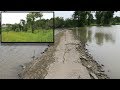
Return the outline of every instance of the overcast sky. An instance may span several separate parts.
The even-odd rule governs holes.
[[[26,15],[29,13],[2,13],[2,24],[11,23],[9,24],[19,23],[20,21],[20,19],[22,19],[26,20]],[[64,17],[64,19],[68,18],[72,18],[71,17],[74,11],[55,11],[55,17],[59,17],[57,16],[62,17]],[[53,14],[51,13],[43,13],[43,17],[41,18],[49,19],[53,17]],[[120,11],[116,12],[115,11],[114,16],[120,16]]]

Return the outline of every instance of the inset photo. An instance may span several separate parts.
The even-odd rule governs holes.
[[[0,43],[1,41],[1,10],[0,12]]]
[[[19,11],[15,12],[14,10],[14,12],[10,11],[5,11],[7,12],[2,12],[1,17],[2,17],[1,20],[1,36],[2,40],[1,41],[2,43],[6,42],[11,43],[9,42],[18,43],[16,42],[21,43],[21,42],[26,43],[32,42],[39,43],[48,43],[52,42],[53,44],[54,40],[54,12],[50,11],[49,12],[45,11],[47,12],[41,11],[24,11],[26,12]]]

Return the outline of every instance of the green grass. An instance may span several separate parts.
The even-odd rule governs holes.
[[[2,42],[53,42],[53,38],[54,34],[53,36],[53,30],[38,30],[40,31],[36,30],[35,31],[34,33],[28,32],[16,32],[12,31],[8,32],[2,32]]]

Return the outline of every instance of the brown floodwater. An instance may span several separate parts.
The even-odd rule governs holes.
[[[86,49],[87,47],[88,51],[99,64],[103,64],[104,65],[103,68],[105,71],[105,72],[110,78],[115,79],[120,79],[120,25],[114,25],[110,26],[98,26],[100,27],[96,26],[86,27],[82,27],[78,29],[74,29],[73,32],[76,38],[77,39],[81,41],[82,41],[83,44],[86,44]]]

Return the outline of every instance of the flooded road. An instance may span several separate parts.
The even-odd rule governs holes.
[[[92,53],[93,58],[98,61],[99,64],[103,64],[103,68],[104,68],[106,74],[111,78],[116,79],[120,78],[120,25],[113,25],[109,27],[102,27],[104,26],[96,27],[98,26],[85,27],[77,29],[76,28],[73,32],[76,38],[77,39],[81,41],[82,41],[83,44],[87,44],[86,47],[88,50],[91,55]]]
[[[33,57],[35,57],[34,59],[41,56],[41,53],[48,47],[47,44],[48,46],[47,42],[46,44],[39,43],[37,44],[33,43],[35,44],[19,44],[15,45],[15,44],[8,45],[2,44],[0,42],[0,79],[18,79],[19,77],[18,78],[18,73],[20,69],[20,65],[22,65],[31,61],[32,59],[33,61]],[[59,33],[59,31],[55,31],[55,34]]]

